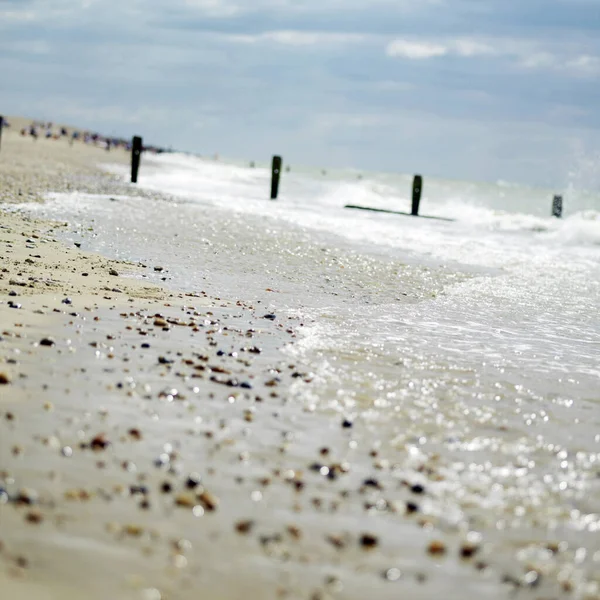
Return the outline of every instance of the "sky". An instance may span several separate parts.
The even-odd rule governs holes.
[[[409,173],[416,172],[455,179],[518,181],[534,185],[567,186],[585,168],[593,180],[600,161],[600,0],[0,0],[0,112],[70,123],[118,136],[142,135],[146,142],[192,152],[264,161],[277,152],[286,163]]]

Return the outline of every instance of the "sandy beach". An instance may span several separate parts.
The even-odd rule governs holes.
[[[338,476],[347,469],[335,460],[335,447],[294,448],[295,437],[314,426],[312,417],[300,407],[281,420],[277,408],[290,399],[294,387],[310,385],[311,375],[282,357],[279,349],[293,340],[298,323],[280,323],[277,316],[243,303],[208,297],[200,290],[178,295],[130,276],[162,268],[111,261],[58,242],[52,235],[67,223],[50,223],[3,211],[1,227],[4,259],[0,276],[1,370],[0,502],[2,586],[14,598],[106,598],[176,598],[195,597],[226,598],[257,597],[285,597],[312,588],[340,587],[333,575],[325,576],[312,544],[328,545],[331,560],[347,545],[358,555],[361,551],[360,542],[332,532],[330,542],[321,540],[318,523],[303,523],[305,508],[318,502],[303,495],[309,450]],[[99,148],[18,137],[13,129],[3,137],[1,176],[4,202],[37,201],[48,191],[122,192],[124,185],[95,169],[107,156]],[[363,541],[364,550],[378,545],[370,532]],[[258,439],[252,437],[254,421],[264,421]],[[293,559],[294,569],[277,567]],[[337,429],[351,427],[336,420]]]
[[[427,451],[418,448],[421,435],[446,436],[434,406],[408,407],[393,427],[377,420],[376,407],[362,419],[354,419],[355,411],[334,409],[335,388],[322,389],[311,368],[293,353],[307,325],[301,315],[279,309],[294,305],[296,289],[282,276],[274,280],[290,290],[287,295],[268,288],[260,299],[248,297],[243,284],[226,298],[205,289],[170,290],[168,269],[159,263],[115,261],[58,240],[71,223],[38,220],[19,210],[19,202],[42,202],[46,193],[76,191],[101,196],[156,197],[160,194],[137,189],[101,169],[102,163],[128,164],[126,152],[18,136],[18,119],[9,119],[17,125],[3,133],[0,160],[0,589],[14,599],[103,598],[157,600],[173,599],[304,598],[460,598],[467,594],[491,598],[598,598],[598,572],[580,566],[592,558],[595,533],[565,527],[572,507],[555,492],[538,492],[548,511],[539,515],[514,494],[505,515],[475,501],[485,486],[480,480],[468,490],[460,476],[452,473],[444,444]],[[413,304],[442,291],[446,282],[468,277],[407,266],[399,303]],[[477,413],[488,435],[508,456],[525,434],[513,421],[493,421],[482,409],[457,402],[448,412],[459,428],[469,409]],[[207,251],[221,239],[223,270],[234,270],[236,258],[248,249],[229,240],[215,227],[206,233]],[[516,517],[541,528],[532,540],[516,526],[503,531],[494,523]],[[364,293],[376,301],[387,292],[383,278]],[[378,275],[396,264],[365,265]],[[369,390],[361,390],[354,401],[368,406]],[[306,249],[307,262],[328,249]],[[286,257],[275,257],[273,270],[287,267]],[[584,502],[578,498],[576,508],[584,513]]]
[[[0,547],[2,563],[2,588],[16,598],[59,598],[80,597],[147,598],[196,596],[193,581],[198,576],[211,597],[240,597],[249,582],[227,577],[231,569],[247,571],[253,586],[261,586],[261,577],[253,577],[242,552],[237,552],[240,536],[247,537],[253,528],[254,505],[278,469],[274,463],[259,469],[249,479],[220,471],[248,471],[249,454],[244,441],[256,416],[275,411],[283,389],[309,377],[291,365],[281,365],[278,348],[295,336],[292,328],[276,322],[276,315],[257,313],[252,306],[209,298],[202,291],[179,295],[128,277],[154,267],[111,261],[58,243],[52,233],[67,224],[45,222],[3,212],[1,226],[4,259],[0,276],[2,338],[0,409],[2,413],[0,511]],[[13,131],[4,134],[1,171],[3,202],[40,201],[45,191],[120,192],[118,181],[97,171],[95,164],[107,159],[101,149],[58,142],[17,137]],[[279,423],[270,435],[283,455],[286,443]],[[273,594],[272,581],[264,580],[262,598]],[[303,535],[289,524],[288,538],[293,541]],[[291,478],[280,473],[279,478],[293,488]],[[278,535],[262,544],[268,550]],[[160,424],[169,419],[168,433]]]

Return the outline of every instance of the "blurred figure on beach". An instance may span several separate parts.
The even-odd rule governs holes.
[[[132,149],[131,138],[117,137],[113,135],[104,135],[94,132],[71,129],[63,125],[54,124],[52,121],[40,120],[32,120],[30,124],[21,128],[19,133],[23,137],[30,137],[37,141],[39,137],[48,140],[58,141],[63,140],[67,140],[70,146],[74,146],[75,142],[79,142],[106,150],[107,152],[118,149],[128,152]],[[155,154],[160,154],[164,152],[173,152],[172,148],[167,149],[155,146],[148,146],[144,145],[143,151]],[[9,127],[10,123],[5,119],[2,127]],[[219,154],[214,154],[214,160],[219,160]]]

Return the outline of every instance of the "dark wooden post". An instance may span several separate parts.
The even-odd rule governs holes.
[[[412,202],[411,215],[418,216],[419,212],[419,208],[422,190],[422,175],[415,175],[414,177],[412,191]]]
[[[140,159],[142,150],[142,138],[138,136],[134,136],[132,142],[131,169],[131,183],[137,183],[138,173],[140,163]]]
[[[559,218],[561,218],[562,214],[563,204],[563,199],[561,195],[554,195],[552,205],[552,216]]]
[[[4,124],[4,119],[2,115],[0,115],[0,149],[1,147],[2,132]]]
[[[278,193],[279,182],[281,170],[282,162],[282,158],[279,156],[273,156],[272,163],[272,169],[271,192],[271,200],[277,199]]]

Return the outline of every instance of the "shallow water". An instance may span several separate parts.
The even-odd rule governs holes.
[[[504,184],[495,186],[455,182],[426,182],[422,212],[457,219],[449,223],[344,210],[346,202],[407,210],[409,177],[366,176],[358,182],[352,174],[285,173],[280,201],[267,201],[268,171],[202,161],[192,157],[169,156],[145,159],[140,185],[169,194],[165,199],[54,194],[44,206],[32,208],[38,215],[70,222],[67,238],[81,243],[84,248],[166,269],[148,277],[182,290],[205,290],[233,299],[239,297],[264,304],[266,309],[300,317],[304,324],[305,337],[290,351],[312,367],[317,383],[294,400],[310,410],[345,414],[365,424],[357,443],[373,448],[390,478],[424,478],[432,495],[423,512],[442,521],[442,529],[480,532],[505,562],[515,561],[529,574],[534,567],[556,581],[583,581],[593,595],[600,562],[600,490],[597,482],[600,471],[600,202],[597,195],[570,193],[565,220],[547,217],[552,196],[544,191]],[[565,541],[564,552],[549,552],[545,545],[552,540]],[[126,177],[126,170],[116,166],[112,170]],[[426,465],[436,465],[428,477]]]

